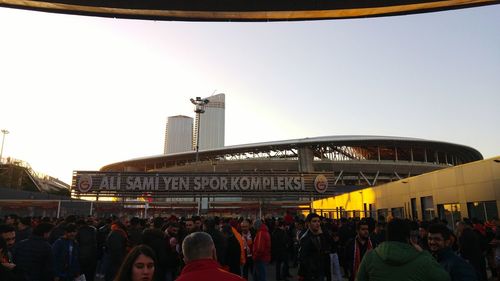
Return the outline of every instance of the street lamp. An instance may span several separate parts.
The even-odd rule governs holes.
[[[198,165],[199,157],[199,141],[200,137],[199,134],[201,121],[200,114],[204,113],[205,111],[205,105],[209,103],[209,99],[201,99],[200,97],[196,97],[196,99],[191,98],[190,101],[195,105],[195,109],[194,111],[197,115],[198,124],[197,124],[196,145],[196,162]]]
[[[5,135],[11,133],[8,130],[4,129],[1,130],[1,131],[3,135],[2,139],[2,143],[0,151],[0,163],[2,163],[3,148],[4,146]]]

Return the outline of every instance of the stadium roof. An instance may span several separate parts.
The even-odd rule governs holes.
[[[119,18],[128,18],[158,20],[222,21],[279,21],[331,19],[337,19],[399,15],[456,9],[495,4],[500,4],[499,0],[353,0],[261,0],[246,1],[242,0],[147,0],[129,0],[125,1],[115,0],[102,1],[96,0],[0,0],[0,6],[60,13],[86,15]]]
[[[465,163],[483,159],[482,154],[475,149],[467,146],[445,142],[403,137],[383,136],[364,136],[346,135],[344,136],[329,136],[278,141],[228,146],[222,148],[199,151],[200,159],[211,160],[219,159],[228,155],[249,153],[256,154],[274,150],[295,150],[306,147],[320,147],[325,146],[348,147],[354,148],[358,152],[360,147],[364,150],[379,150],[376,152],[372,151],[371,154],[377,153],[380,158],[380,146],[388,149],[395,148],[407,149],[420,148],[458,155],[460,159],[459,163]],[[160,162],[171,162],[180,161],[193,162],[196,155],[195,151],[165,155],[164,154],[146,157],[137,158],[111,164],[105,166],[100,170],[105,171],[122,171],[124,166],[143,166],[149,163]],[[350,153],[345,160],[361,160]],[[297,155],[290,157],[281,155],[280,159],[291,158],[297,158]],[[411,151],[412,155],[418,153]],[[321,156],[314,156],[321,158]]]

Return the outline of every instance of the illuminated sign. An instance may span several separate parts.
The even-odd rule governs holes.
[[[170,173],[166,174],[146,173],[117,173],[95,172],[76,172],[73,181],[73,190],[78,193],[82,194],[95,193],[131,193],[144,194],[144,192],[161,193],[200,193],[223,192],[234,193],[257,192],[306,193],[316,192],[319,193],[326,193],[328,185],[328,180],[326,176],[321,174],[305,174],[289,173],[267,174],[182,174]]]

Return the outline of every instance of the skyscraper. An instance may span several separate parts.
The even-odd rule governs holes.
[[[170,154],[174,153],[192,151],[193,149],[192,145],[193,141],[193,118],[186,116],[180,115],[168,117],[166,127],[165,135],[165,139],[164,154]]]
[[[200,150],[224,147],[225,127],[225,94],[218,94],[205,98],[209,100],[209,102],[205,107],[205,112],[201,114],[197,115],[194,131],[193,146],[195,149],[197,138],[198,138],[197,131],[198,126],[200,126],[199,135],[200,133],[199,148]]]

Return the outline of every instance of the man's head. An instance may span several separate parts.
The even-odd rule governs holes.
[[[247,234],[250,229],[250,221],[248,219],[244,219],[241,223],[240,226],[242,233]]]
[[[307,215],[306,220],[309,226],[309,229],[314,233],[316,233],[320,231],[321,229],[321,222],[320,217],[318,214],[314,213],[311,213]]]
[[[360,220],[356,227],[357,234],[360,239],[365,240],[369,237],[369,224],[367,220],[363,219],[361,220]]]
[[[166,233],[172,237],[176,237],[178,233],[179,229],[179,224],[176,222],[169,222],[166,229]]]
[[[125,215],[120,217],[119,222],[126,228],[130,227],[130,220],[129,216]]]
[[[155,217],[153,220],[153,227],[157,229],[162,229],[163,225],[164,225],[164,221],[162,217]]]
[[[12,225],[8,225],[5,224],[1,225],[0,226],[0,237],[6,242],[7,246],[9,249],[13,247],[16,241],[16,233],[15,229]]]
[[[53,225],[49,223],[44,223],[41,223],[38,225],[33,229],[33,235],[35,235],[41,237],[45,239],[48,239],[50,233],[53,227]]]
[[[185,225],[186,229],[188,233],[192,233],[196,231],[196,227],[193,219],[192,218],[188,218],[187,220],[186,218]]]
[[[31,217],[22,217],[19,219],[18,228],[19,230],[23,230],[29,227],[31,227]]]
[[[185,237],[182,244],[182,250],[184,257],[184,261],[187,263],[191,261],[202,259],[212,259],[216,260],[216,250],[212,239],[210,235],[204,232],[194,232]]]
[[[203,226],[201,217],[199,216],[193,216],[192,218],[196,227],[196,229],[201,230]]]
[[[76,224],[70,223],[71,224],[67,224],[64,229],[64,239],[70,240],[74,240],[76,238],[77,232],[77,228]]]
[[[15,214],[11,214],[7,216],[6,215],[5,224],[13,226],[16,226],[18,222],[18,216]]]
[[[429,250],[432,252],[438,252],[438,251],[447,247],[450,245],[450,240],[451,232],[445,225],[441,224],[433,224],[429,226],[428,231],[428,242]]]
[[[137,217],[132,217],[130,220],[130,227],[133,228],[137,228],[141,227],[141,220]]]
[[[411,229],[410,225],[408,221],[396,218],[393,218],[387,225],[386,236],[386,240],[389,241],[394,241],[406,243],[409,241],[410,233]]]
[[[420,239],[423,239],[427,237],[428,232],[427,228],[428,230],[428,224],[424,222],[422,222],[419,226],[418,231]]]

